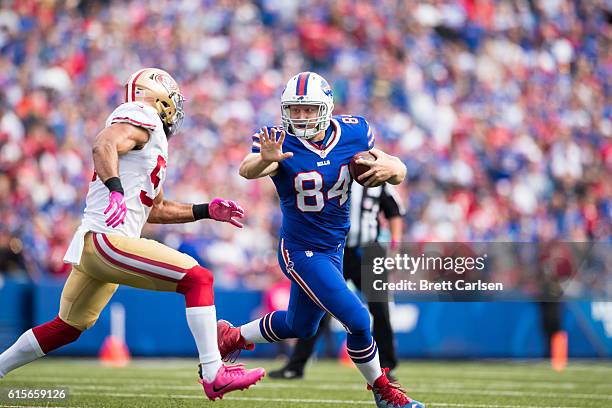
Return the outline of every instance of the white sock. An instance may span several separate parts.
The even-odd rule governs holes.
[[[210,382],[214,380],[218,371],[222,364],[217,341],[217,329],[216,310],[215,305],[211,306],[192,307],[186,309],[187,322],[196,343],[199,354],[199,359],[202,369],[202,376],[205,381]]]
[[[355,364],[369,385],[373,385],[376,379],[377,379],[382,375],[382,371],[379,359],[378,350],[373,359],[366,363],[360,364],[355,363]]]
[[[248,343],[269,343],[263,336],[260,329],[260,319],[255,320],[241,326],[240,329],[242,335]]]
[[[45,355],[41,349],[39,344],[31,329],[21,335],[14,344],[0,355],[0,378],[4,376],[13,370],[37,359]]]

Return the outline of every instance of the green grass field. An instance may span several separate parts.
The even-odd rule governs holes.
[[[289,381],[265,379],[249,390],[227,394],[223,400],[212,403],[206,400],[196,379],[196,360],[136,360],[125,368],[109,368],[100,366],[96,360],[70,360],[48,358],[32,364],[12,373],[0,382],[6,396],[6,387],[31,388],[67,387],[70,395],[68,401],[39,402],[0,399],[0,407],[25,406],[114,407],[242,407],[247,408],[280,407],[337,407],[374,406],[372,397],[356,369],[339,365],[333,361],[318,361],[309,366],[304,380]],[[497,361],[470,362],[402,362],[397,374],[410,395],[432,407],[479,407],[483,408],[554,407],[612,407],[612,362],[571,362],[566,370],[560,373],[552,371],[547,362]],[[248,366],[261,365],[268,370],[277,368],[282,363],[267,361],[248,361]]]

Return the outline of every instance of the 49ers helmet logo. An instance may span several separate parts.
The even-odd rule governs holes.
[[[177,83],[169,76],[162,73],[160,73],[155,75],[155,81],[159,83],[163,86],[169,91],[167,92],[178,91],[178,88],[179,90]]]

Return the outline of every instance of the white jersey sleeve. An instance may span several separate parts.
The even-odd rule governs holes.
[[[163,125],[157,116],[157,112],[151,107],[138,102],[129,102],[121,105],[115,109],[107,119],[106,126],[107,127],[115,123],[128,123],[145,129],[151,132],[159,128],[159,130],[163,130]]]

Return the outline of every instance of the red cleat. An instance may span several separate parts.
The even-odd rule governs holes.
[[[218,398],[223,398],[224,394],[236,390],[243,390],[248,388],[252,385],[256,383],[265,376],[265,371],[262,367],[249,370],[245,369],[242,364],[228,366],[222,365],[219,369],[215,378],[212,382],[207,382],[202,379],[198,380],[203,387],[204,392],[209,399],[213,401]]]
[[[424,408],[425,405],[408,397],[399,384],[391,383],[385,374],[390,370],[388,368],[384,368],[382,374],[375,382],[373,386],[368,385],[367,388],[373,392],[376,404],[378,408]]]
[[[218,347],[223,361],[229,361],[234,362],[237,358],[242,350],[253,350],[255,346],[254,344],[248,344],[240,332],[240,328],[235,327],[229,322],[225,320],[219,320],[217,323],[217,327]]]

